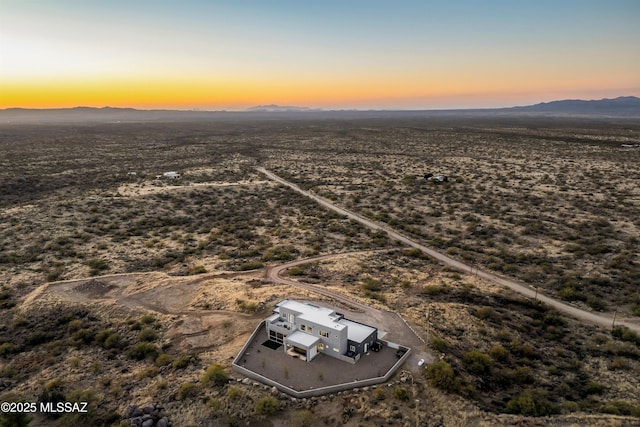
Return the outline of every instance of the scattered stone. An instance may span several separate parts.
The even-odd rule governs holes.
[[[135,405],[129,405],[124,412],[123,417],[124,422],[128,421],[130,426],[141,427],[171,427],[172,424],[167,417],[161,417],[160,414],[163,409],[163,406],[157,403],[153,403],[139,407]]]
[[[271,394],[275,396],[278,395],[279,391],[278,390],[274,385],[271,389]]]
[[[135,408],[135,406],[129,405],[128,405],[124,413],[123,418],[127,419],[132,417],[134,415],[132,415]]]
[[[261,384],[257,382],[253,382],[253,386],[255,387],[259,387],[260,385]]]
[[[242,380],[242,384],[247,385],[249,385],[251,382],[249,378],[245,378]]]

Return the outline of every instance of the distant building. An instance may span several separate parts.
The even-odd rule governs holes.
[[[433,174],[427,174],[426,176],[425,174],[425,179],[429,182],[439,183],[448,182],[448,177],[446,176],[433,176]]]
[[[179,179],[181,175],[178,172],[172,171],[168,172],[163,173],[163,177],[169,179]]]
[[[284,345],[284,351],[293,356],[297,356],[308,362],[314,359],[320,352],[353,363],[359,359],[362,353],[366,353],[376,345],[377,337],[377,329],[373,327],[344,318],[344,315],[328,308],[315,305],[310,303],[291,300],[285,300],[276,305],[272,316],[265,320],[266,328],[269,340]]]

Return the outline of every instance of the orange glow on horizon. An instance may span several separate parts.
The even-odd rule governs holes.
[[[515,105],[527,97],[546,95],[542,98],[551,100],[563,93],[586,91],[594,82],[574,82],[573,87],[568,87],[565,82],[549,79],[541,79],[525,88],[519,87],[519,82],[497,76],[490,80],[480,75],[475,78],[460,74],[456,75],[424,77],[416,75],[405,75],[403,79],[382,79],[378,76],[364,77],[355,80],[326,75],[286,81],[266,78],[256,81],[235,80],[217,81],[201,76],[186,78],[171,77],[162,79],[145,78],[101,80],[64,80],[34,83],[29,80],[0,85],[0,108],[64,108],[80,106],[102,107],[106,106],[151,109],[238,109],[265,104],[291,105],[324,108],[363,108],[381,106],[405,106],[409,108],[436,104],[453,106],[468,103],[475,105],[494,105],[501,100],[514,100]]]

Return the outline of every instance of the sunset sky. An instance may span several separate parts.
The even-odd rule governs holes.
[[[511,106],[561,99],[595,99],[640,94],[640,0],[512,1],[394,1],[372,0],[275,1],[51,0],[0,0],[0,107],[42,108],[75,106],[194,109],[240,109],[262,104],[292,105],[323,108],[424,109]]]

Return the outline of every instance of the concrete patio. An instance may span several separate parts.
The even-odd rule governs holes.
[[[357,363],[353,364],[322,354],[320,354],[310,362],[303,361],[299,358],[288,355],[281,346],[275,350],[262,344],[269,340],[263,323],[261,323],[241,352],[234,361],[234,369],[250,377],[270,385],[274,385],[281,390],[298,397],[315,396],[368,385],[385,382],[406,359],[410,351],[400,359],[396,354],[397,349],[385,346],[378,352],[371,351],[363,355]]]

